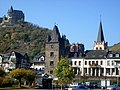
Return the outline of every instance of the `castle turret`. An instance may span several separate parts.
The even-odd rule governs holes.
[[[8,8],[8,13],[12,13],[13,11],[13,7],[11,6],[9,10]]]

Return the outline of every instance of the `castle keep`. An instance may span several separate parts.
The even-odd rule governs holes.
[[[10,7],[12,8],[8,9],[7,16],[4,15],[4,16],[0,18],[0,25],[4,25],[5,24],[6,25],[19,24],[23,22],[24,22],[24,17],[25,19],[24,14],[21,10],[14,10],[12,6]]]

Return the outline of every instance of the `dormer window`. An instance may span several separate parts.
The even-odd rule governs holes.
[[[120,57],[120,55],[118,54],[114,55],[117,57]]]
[[[44,56],[41,56],[41,60],[44,60]]]
[[[113,57],[113,54],[109,54],[109,57]]]
[[[12,51],[11,56],[14,56],[16,54],[13,52]]]

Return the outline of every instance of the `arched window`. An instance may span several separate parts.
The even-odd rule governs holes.
[[[98,47],[96,47],[96,50],[98,50]]]
[[[102,50],[102,47],[100,47],[100,50]]]

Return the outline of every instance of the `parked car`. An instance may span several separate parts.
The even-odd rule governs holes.
[[[43,87],[43,85],[38,83],[37,83],[35,87],[33,88],[38,89],[42,89]]]
[[[116,85],[113,85],[107,86],[107,90],[120,90],[120,85],[114,84]]]
[[[101,86],[102,85],[98,82],[85,82],[85,85],[90,88],[100,88]]]
[[[71,89],[73,90],[89,90],[91,89],[83,85],[80,85],[74,88]]]
[[[72,82],[74,83],[70,84],[70,87],[74,87],[78,86],[78,83],[76,82]]]

